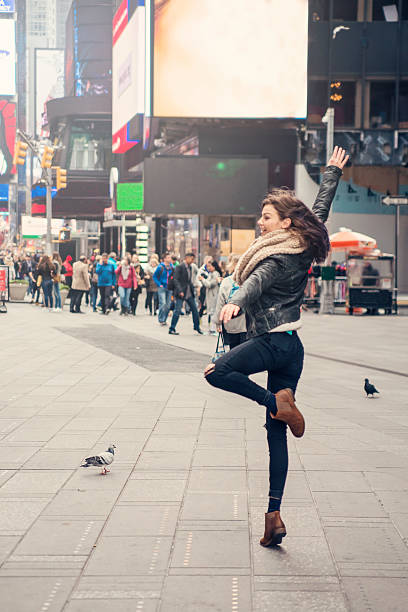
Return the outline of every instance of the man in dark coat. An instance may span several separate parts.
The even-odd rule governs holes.
[[[189,306],[192,314],[194,330],[199,334],[203,333],[200,328],[199,317],[194,294],[194,286],[192,280],[192,264],[196,256],[192,253],[186,253],[183,263],[182,263],[174,269],[174,289],[175,309],[173,314],[169,331],[169,334],[174,335],[178,335],[176,328],[184,300]]]

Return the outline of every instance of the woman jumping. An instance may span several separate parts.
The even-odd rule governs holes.
[[[220,320],[226,323],[242,311],[246,312],[248,340],[208,366],[203,374],[211,385],[249,398],[266,407],[266,425],[270,459],[269,466],[269,504],[265,519],[265,533],[259,544],[266,547],[280,544],[287,531],[279,514],[288,468],[288,456],[286,430],[288,425],[295,437],[302,437],[305,429],[304,417],[295,405],[294,396],[303,366],[304,350],[296,330],[301,327],[300,314],[309,269],[313,261],[323,262],[331,248],[325,225],[342,171],[349,158],[343,149],[336,146],[323,177],[312,211],[299,200],[292,191],[277,189],[268,194],[262,204],[262,216],[258,222],[261,234],[242,256],[234,273],[234,278],[240,287],[221,311]],[[267,390],[249,379],[249,375],[268,371]]]

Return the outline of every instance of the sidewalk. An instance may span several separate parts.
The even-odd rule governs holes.
[[[282,511],[288,534],[281,547],[266,550],[259,546],[268,491],[268,459],[262,408],[246,400],[211,388],[204,380],[201,372],[214,348],[214,338],[194,336],[190,318],[181,318],[177,337],[170,336],[151,318],[139,313],[136,318],[47,312],[27,304],[10,304],[8,315],[0,315],[0,604],[1,612],[185,612],[230,611],[331,612],[406,612],[408,597],[408,384],[407,317],[321,317],[307,313],[301,335],[307,355],[297,399],[306,417],[306,434],[300,441],[289,436],[290,468]],[[84,457],[106,449],[112,441],[117,447],[116,459],[107,477],[78,467]],[[362,390],[365,376],[374,382],[382,395],[367,401]]]

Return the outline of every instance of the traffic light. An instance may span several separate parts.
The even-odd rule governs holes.
[[[46,146],[45,145],[41,161],[41,167],[44,168],[51,168],[53,156],[54,154],[54,150],[52,147]]]
[[[70,229],[64,228],[59,231],[59,241],[61,242],[65,242],[70,241],[70,233],[71,235]]]
[[[13,160],[13,165],[24,165],[26,158],[27,154],[28,144],[24,142],[21,141],[17,141],[15,147],[14,155]]]
[[[56,184],[57,190],[64,189],[67,187],[67,170],[57,166],[56,171]]]

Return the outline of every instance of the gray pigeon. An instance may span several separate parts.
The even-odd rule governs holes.
[[[99,455],[89,457],[85,459],[83,464],[81,464],[81,467],[88,467],[92,466],[97,467],[102,467],[101,474],[106,475],[109,471],[106,466],[112,464],[114,457],[115,450],[113,450],[117,447],[113,444],[106,450],[108,451],[103,452]]]
[[[370,383],[368,378],[365,378],[365,380],[364,389],[368,398],[371,395],[373,398],[375,393],[379,394],[379,392],[375,387],[374,385]]]

